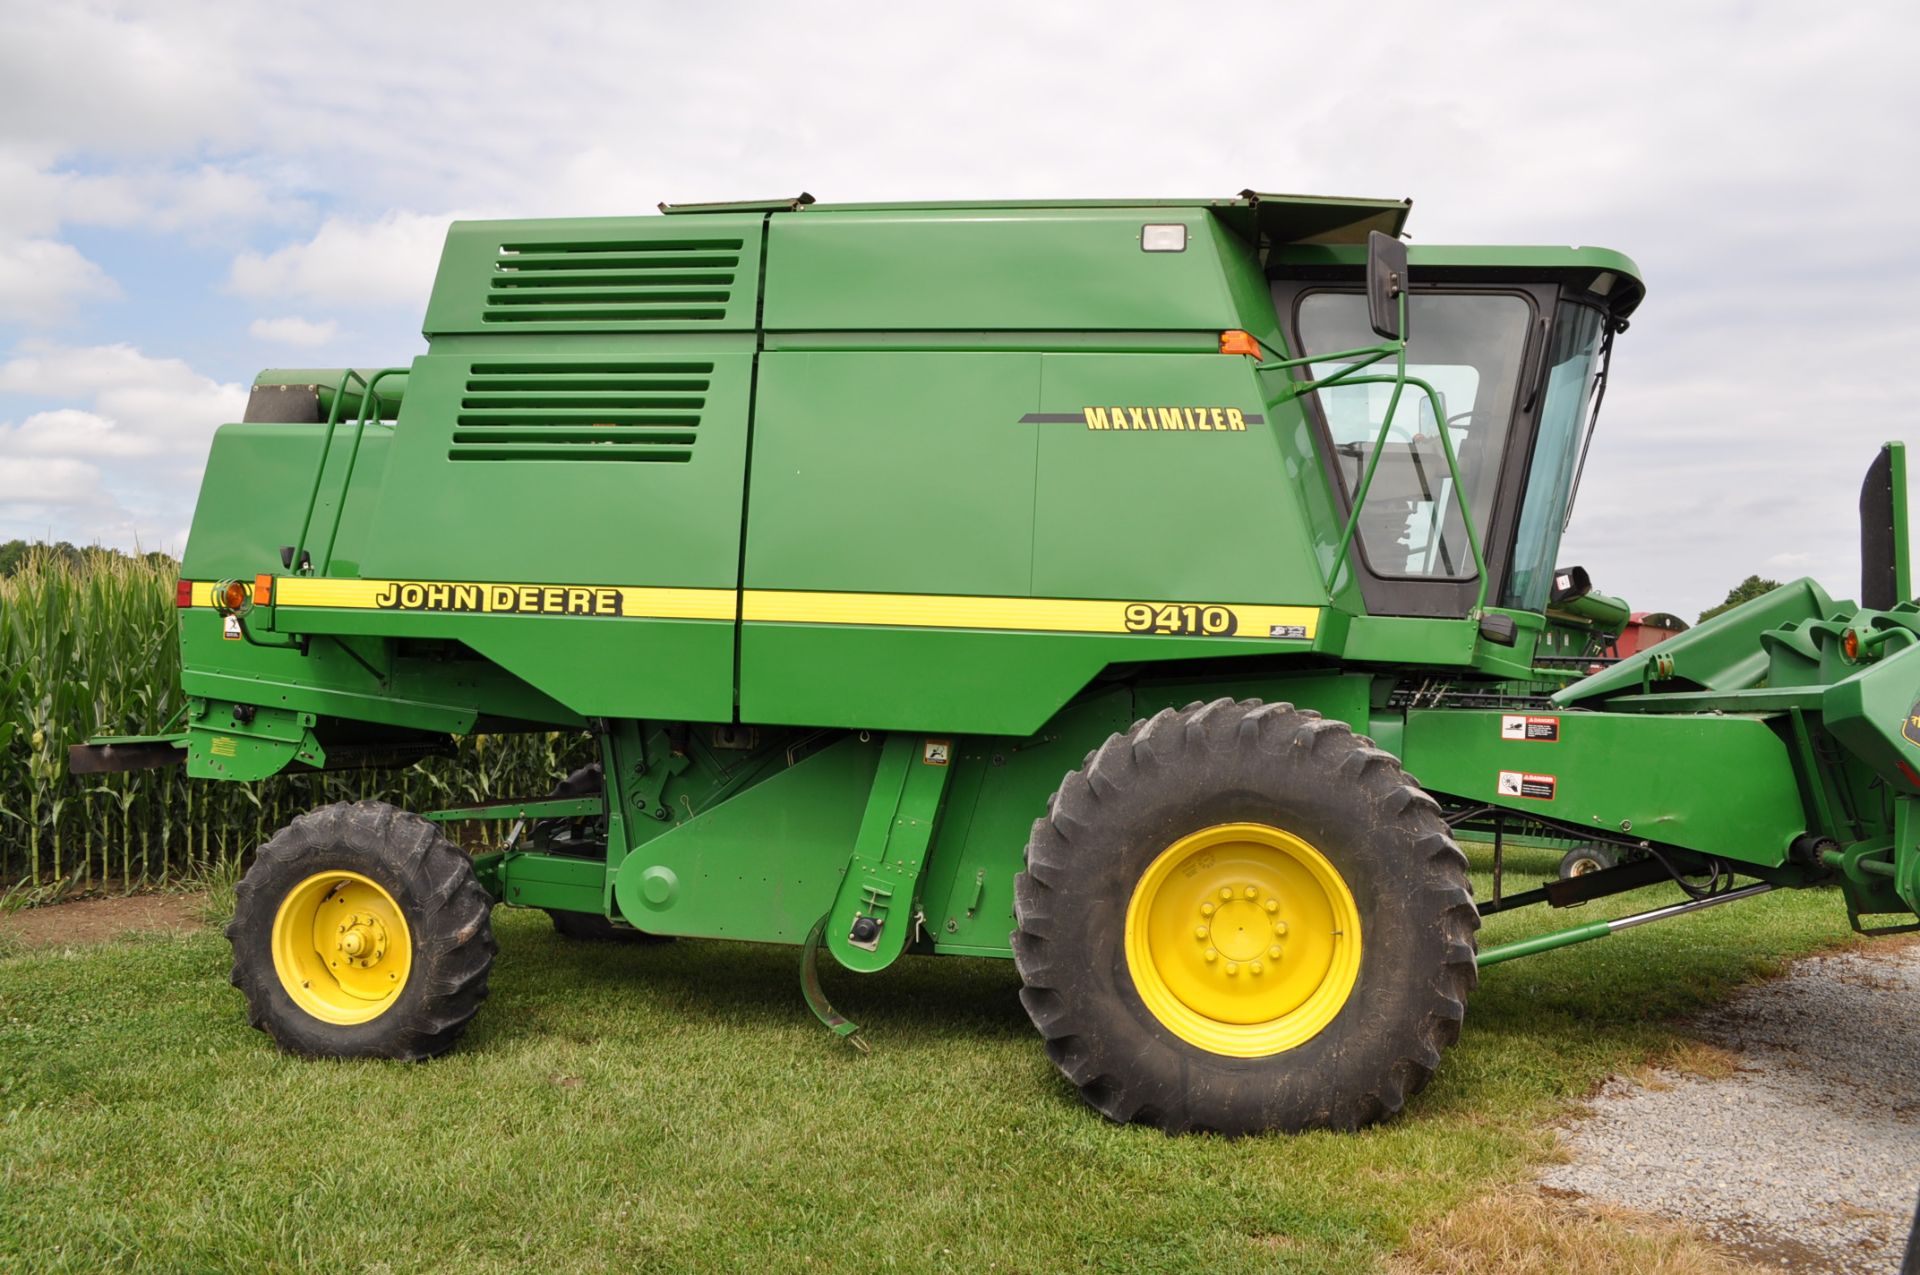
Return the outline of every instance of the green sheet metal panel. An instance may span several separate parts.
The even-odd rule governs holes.
[[[456,333],[525,336],[549,333],[752,330],[756,325],[763,216],[744,212],[685,219],[656,217],[457,222],[451,225],[423,327],[429,338]]]
[[[726,720],[732,713],[733,624],[752,357],[745,353],[554,353],[504,341],[484,354],[430,355],[417,360],[357,566],[358,578],[376,583],[370,598],[319,583],[300,587],[310,607],[355,607],[359,613],[313,623],[349,631],[459,639],[580,714]],[[426,585],[583,586],[619,592],[622,599],[583,617],[539,605],[474,606],[436,594],[400,596],[379,582]],[[370,476],[356,473],[356,498]]]
[[[1299,652],[1313,640],[1324,596],[1308,531],[1273,493],[1297,464],[1266,429],[1258,385],[1245,358],[1211,355],[1107,356],[893,351],[769,352],[762,357],[753,457],[740,663],[740,714],[745,721],[1007,734],[1033,730],[1110,662]],[[1153,429],[1089,429],[1089,411],[1152,416]],[[1177,608],[1168,621],[1134,624],[1129,616],[1142,607]]]
[[[1788,748],[1766,717],[1741,715],[1679,715],[1437,709],[1408,711],[1401,757],[1429,792],[1692,849],[1767,868],[1783,864],[1791,840],[1808,829]]]
[[[1039,401],[1040,357],[1030,353],[849,352],[769,352],[761,357],[753,453],[745,588],[1025,596],[1031,585],[1036,433],[1021,420]]]
[[[1298,412],[1293,403],[1282,405],[1279,421],[1269,417],[1251,359],[1231,355],[1062,354],[1042,356],[1039,408],[1031,430],[1038,442],[1038,488],[1034,504],[1033,589],[1036,595],[1279,603],[1318,606],[1326,601],[1322,555],[1330,560],[1337,529],[1309,525],[1298,502],[1286,498],[1298,471],[1315,463],[1283,425]]]
[[[1056,208],[843,212],[812,209],[770,221],[764,325],[768,330],[1134,330],[1232,327],[1235,310],[1204,207],[1164,208]],[[1148,223],[1187,226],[1185,251],[1143,252],[1141,230]]]
[[[863,741],[851,735],[634,848],[617,869],[615,891],[620,911],[638,927],[662,934],[798,943],[831,905],[854,844],[881,749],[879,738]]]

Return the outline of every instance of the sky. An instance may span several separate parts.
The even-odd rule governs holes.
[[[180,551],[214,427],[241,416],[248,383],[261,367],[391,366],[425,351],[418,330],[445,226],[454,217],[636,214],[669,203],[811,194],[824,201],[1226,195],[1245,189],[1414,199],[1408,232],[1417,243],[1602,244],[1638,261],[1649,295],[1615,352],[1613,383],[1560,562],[1586,565],[1601,590],[1690,618],[1747,575],[1813,576],[1844,598],[1858,592],[1858,482],[1882,440],[1920,441],[1920,408],[1902,379],[1919,338],[1920,6],[1726,3],[1253,5],[1103,4],[805,4],[197,3],[109,6],[0,0],[0,474],[0,535]]]

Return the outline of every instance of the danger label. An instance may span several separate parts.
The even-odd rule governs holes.
[[[1557,742],[1560,737],[1560,718],[1553,716],[1503,715],[1501,719],[1500,734],[1503,741]]]
[[[1497,792],[1499,796],[1547,800],[1554,798],[1558,780],[1553,775],[1506,771],[1500,771],[1497,780]]]

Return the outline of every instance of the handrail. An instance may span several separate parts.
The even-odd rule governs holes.
[[[1409,383],[1424,391],[1435,416],[1453,487],[1454,501],[1462,516],[1476,570],[1477,588],[1472,614],[1477,616],[1485,606],[1488,584],[1485,561],[1448,428],[1444,408],[1435,389],[1425,380],[1406,375],[1406,340],[1404,336],[1399,340],[1327,354],[1309,355],[1257,363],[1255,371],[1288,370],[1317,363],[1345,363],[1334,375],[1294,385],[1296,397],[1339,385],[1390,384],[1394,386],[1372,454],[1352,498],[1350,510],[1325,584],[1330,595],[1338,581],[1357,530],[1360,513],[1388,438],[1402,392]],[[1391,355],[1397,361],[1394,376],[1354,374]],[[1406,332],[1408,294],[1402,291],[1398,298],[1401,333]]]
[[[348,381],[358,381],[362,389],[355,419],[355,434],[342,481],[340,498],[320,561],[317,574],[327,574],[349,487],[370,411],[378,413],[378,400],[373,391],[381,380],[391,375],[406,372],[406,368],[388,368],[378,371],[370,380],[354,368],[344,369],[340,384],[335,392],[325,425],[325,431],[299,534],[295,542],[291,565],[296,569],[304,557],[325,469],[330,457],[334,436],[346,401]]]
[[[376,372],[373,377],[365,382],[361,405],[356,418],[356,428],[341,485],[341,495],[320,561],[320,575],[329,575],[332,554],[340,524],[343,520],[346,500],[370,412],[377,414],[379,410],[376,389],[381,381],[390,376],[405,373],[406,368],[390,367]]]

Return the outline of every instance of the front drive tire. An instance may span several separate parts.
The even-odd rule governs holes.
[[[1341,723],[1285,704],[1222,700],[1161,713],[1104,743],[1064,781],[1030,835],[1026,872],[1016,878],[1014,952],[1023,983],[1021,999],[1059,1069],[1090,1104],[1115,1121],[1236,1135],[1270,1130],[1353,1129],[1393,1115],[1424,1085],[1459,1032],[1467,997],[1476,984],[1474,934],[1479,924],[1461,855],[1432,799],[1385,753]]]
[[[382,802],[332,804],[297,818],[265,844],[237,888],[235,915],[226,932],[235,952],[231,981],[245,995],[250,1022],[291,1053],[324,1057],[380,1057],[418,1061],[444,1052],[456,1042],[487,995],[490,968],[497,949],[490,927],[491,898],[476,880],[470,860],[427,821]]]

